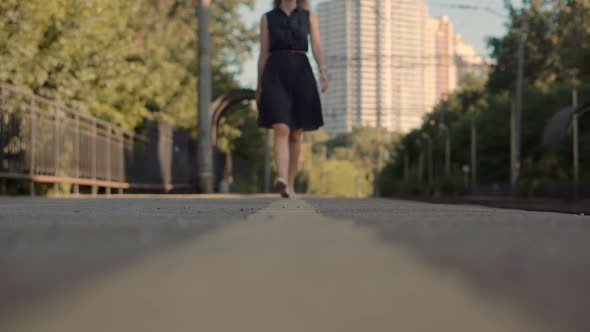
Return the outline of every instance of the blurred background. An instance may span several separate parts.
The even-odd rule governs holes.
[[[368,0],[318,0],[311,3],[318,15],[332,83],[331,91],[322,96],[326,128],[306,135],[297,188],[302,192],[352,197],[379,195],[403,197],[460,197],[464,196],[574,198],[590,197],[590,116],[575,116],[574,127],[558,145],[541,145],[543,130],[553,115],[565,107],[587,101],[590,90],[590,2],[583,0],[478,1]],[[197,1],[187,0],[142,0],[127,2],[116,0],[3,0],[0,4],[0,191],[5,194],[64,194],[151,191],[192,191],[196,167],[198,47]],[[259,16],[271,8],[271,0],[223,0],[211,4],[212,102],[236,91],[247,91],[255,87]],[[266,190],[271,173],[264,130],[257,129],[257,109],[247,94],[221,110],[216,123],[215,169],[217,190],[255,194]]]

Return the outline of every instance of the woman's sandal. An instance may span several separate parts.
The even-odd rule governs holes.
[[[290,198],[290,196],[287,190],[287,185],[286,181],[282,178],[281,179],[280,177],[276,179],[274,186],[276,192],[280,193],[281,197],[286,198]]]

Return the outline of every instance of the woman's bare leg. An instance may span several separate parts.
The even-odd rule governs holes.
[[[277,168],[278,176],[288,182],[289,168],[289,135],[290,131],[289,127],[285,124],[273,124],[274,134],[274,148],[275,160]]]
[[[299,158],[301,150],[302,136],[303,132],[302,129],[291,129],[289,136],[289,151],[288,188],[289,192],[294,193],[294,186],[296,177],[298,172],[298,168]]]

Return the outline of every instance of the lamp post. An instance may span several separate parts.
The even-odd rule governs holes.
[[[433,154],[433,146],[432,141],[429,136],[428,139],[428,152],[429,156],[428,161],[428,176],[429,184],[432,185],[434,176]]]
[[[579,114],[575,113],[574,112],[572,120],[573,152],[573,194],[573,198],[576,199],[578,198],[579,184],[579,120]],[[578,92],[577,88],[579,83],[577,77],[579,71],[577,69],[573,69],[569,72],[572,77],[572,107],[575,108],[578,106]]]
[[[424,133],[422,137],[426,142],[427,144],[427,152],[428,156],[427,161],[427,168],[428,184],[432,185],[433,179],[433,151],[432,140],[428,134]]]
[[[477,133],[476,118],[472,118],[471,123],[471,175],[472,179],[471,180],[471,186],[474,187],[477,185]]]
[[[518,63],[515,99],[512,109],[512,144],[512,154],[511,179],[512,195],[517,196],[517,186],[520,174],[521,142],[521,126],[522,118],[523,96],[524,72],[524,48],[525,34],[528,29],[528,24],[525,22],[519,33],[517,57],[517,63]]]
[[[451,172],[451,146],[450,133],[449,129],[444,122],[439,125],[439,129],[444,133],[445,139],[445,176],[449,176]]]
[[[213,192],[212,152],[211,141],[211,117],[209,113],[212,91],[210,47],[209,22],[209,11],[211,0],[199,0],[198,17],[198,57],[199,65],[198,98],[198,165],[199,169],[198,184],[199,190],[206,193]]]
[[[423,184],[424,172],[424,148],[423,144],[421,140],[418,140],[416,143],[420,151],[418,163],[419,163],[418,168],[418,184],[421,185]]]
[[[448,98],[447,94],[443,94],[443,99],[441,105],[441,117],[439,125],[439,129],[444,132],[445,138],[445,176],[449,176],[451,172],[451,148],[450,131],[446,121],[447,113],[447,104]]]

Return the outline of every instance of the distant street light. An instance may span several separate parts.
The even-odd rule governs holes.
[[[579,182],[579,129],[578,127],[579,117],[590,110],[590,102],[578,105],[577,85],[579,84],[574,74],[572,93],[572,106],[567,107],[555,114],[545,128],[542,143],[544,145],[556,145],[564,139],[570,127],[572,128],[573,144],[573,180],[574,184],[573,191],[573,196],[575,200],[578,196]],[[570,73],[577,74],[576,70]]]
[[[476,118],[472,118],[471,123],[471,178],[472,176],[471,182],[471,186],[474,187],[477,185],[477,127],[477,123]]]
[[[573,122],[574,114],[579,117],[589,111],[590,111],[590,101],[576,107],[570,106],[564,108],[553,116],[546,126],[543,133],[542,144],[545,145],[557,145],[564,139],[569,129]]]
[[[464,175],[464,187],[467,189],[469,186],[469,174],[471,170],[469,165],[463,165],[462,167],[462,171]]]
[[[421,140],[417,140],[416,144],[418,147],[420,152],[419,155],[418,164],[419,162],[418,169],[418,184],[422,186],[424,174],[424,156],[425,154],[423,149],[424,145]]]

